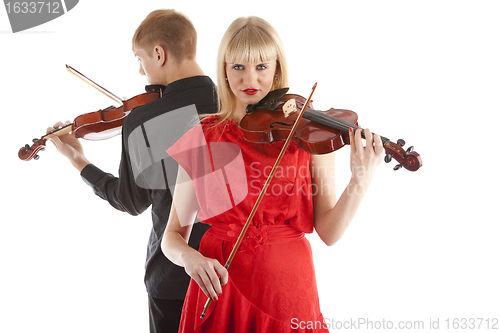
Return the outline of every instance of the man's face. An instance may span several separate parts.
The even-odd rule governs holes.
[[[139,71],[140,75],[144,75],[148,83],[152,85],[155,84],[161,84],[157,59],[154,52],[148,52],[140,47],[136,50],[135,55],[138,60],[140,64]]]

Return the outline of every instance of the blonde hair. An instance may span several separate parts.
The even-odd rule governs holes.
[[[226,63],[233,63],[241,64],[250,63],[258,63],[276,60],[276,79],[272,89],[278,89],[288,86],[289,76],[287,64],[283,44],[276,30],[265,20],[254,16],[249,17],[242,17],[233,21],[222,38],[217,57],[217,82],[219,101],[219,111],[214,115],[218,117],[218,124],[231,116],[233,109],[235,97],[226,80]]]
[[[150,56],[153,52],[152,48],[159,45],[171,53],[174,58],[179,61],[186,59],[193,60],[196,56],[197,34],[193,24],[186,16],[172,9],[160,9],[152,12],[146,17],[135,31],[132,41],[132,48],[134,52],[139,48],[144,49]]]

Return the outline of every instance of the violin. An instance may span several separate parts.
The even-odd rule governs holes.
[[[275,141],[283,141],[287,139],[300,111],[306,102],[305,98],[299,95],[287,94],[288,87],[271,92],[257,104],[247,106],[247,113],[240,122],[244,137],[247,141],[259,143],[271,143]],[[358,129],[358,117],[356,113],[350,110],[332,108],[326,111],[313,110],[311,101],[305,110],[292,140],[296,142],[298,147],[312,154],[326,154],[341,148],[349,142],[349,128]],[[405,150],[401,147],[405,146],[405,140],[399,139],[396,144],[385,137],[381,136],[386,155],[384,161],[389,164],[393,158],[399,163],[394,167],[394,171],[403,167],[410,171],[416,171],[423,165],[420,155],[414,151],[412,146]],[[365,139],[363,128],[361,134]]]
[[[122,105],[118,107],[111,106],[104,109],[93,112],[86,113],[76,117],[72,123],[41,136],[40,139],[35,138],[32,145],[27,144],[19,150],[18,156],[21,160],[28,161],[32,159],[38,160],[39,157],[38,152],[45,150],[46,140],[46,136],[53,134],[58,136],[70,133],[74,133],[75,137],[90,140],[101,140],[110,138],[121,133],[121,128],[126,117],[132,109],[158,99],[162,97],[162,93],[161,86],[154,85],[146,86],[147,92],[140,94],[129,99],[123,100],[95,83],[69,66],[67,66],[68,70],[85,81],[90,83],[97,89]]]

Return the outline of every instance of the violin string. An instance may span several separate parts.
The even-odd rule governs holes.
[[[362,138],[366,139],[364,129],[358,126],[342,119],[337,118],[316,110],[310,109],[306,109],[304,116],[306,118],[332,128],[348,132],[351,126],[355,132],[359,127],[362,131],[361,134]],[[391,142],[387,137],[380,136],[382,141],[384,145]]]
[[[341,120],[337,118],[330,116],[324,114],[319,111],[314,110],[310,109],[307,109],[309,115],[310,113],[311,117],[311,120],[316,120],[328,126],[332,126],[337,129],[342,130],[348,130],[350,126],[351,127],[356,127],[355,125]]]
[[[359,127],[354,124],[325,114],[320,111],[315,110],[311,109],[307,109],[304,118],[312,120],[329,127],[347,132],[348,132],[351,127],[355,130]],[[364,131],[362,133],[364,136]]]
[[[49,135],[54,134],[68,127],[68,126],[72,126],[73,124],[74,123],[69,123],[71,124],[68,124],[64,126],[54,130],[40,137],[40,139],[44,139],[45,137]]]

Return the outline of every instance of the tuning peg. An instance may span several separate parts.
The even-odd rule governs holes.
[[[405,141],[402,139],[398,139],[397,142],[398,145],[402,147],[405,145]]]
[[[31,149],[31,148],[27,143],[24,148],[25,148],[26,151],[30,151]]]
[[[385,162],[387,163],[391,162],[392,158],[393,158],[394,154],[387,154],[384,159]]]
[[[35,138],[31,141],[34,143],[38,143],[39,141],[39,139]]]
[[[392,169],[395,171],[399,170],[402,166],[403,168],[403,164],[399,164],[397,165]]]
[[[39,158],[39,155],[35,155],[33,158],[36,160],[40,159]]]
[[[409,153],[413,151],[414,149],[413,145],[412,147],[411,145],[406,151],[406,153]]]

